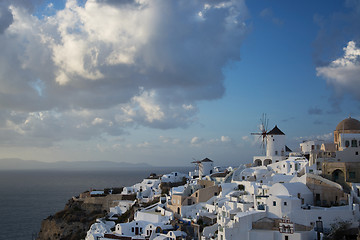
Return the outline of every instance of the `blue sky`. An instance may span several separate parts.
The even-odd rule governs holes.
[[[260,145],[249,133],[257,131],[262,113],[267,113],[270,128],[276,124],[287,136],[287,144],[295,150],[301,141],[307,139],[321,139],[332,141],[332,132],[340,121],[350,115],[359,119],[360,81],[360,3],[356,1],[273,1],[263,0],[241,1],[185,1],[114,1],[110,0],[66,1],[39,1],[3,1],[0,5],[0,42],[5,48],[0,57],[0,102],[0,146],[3,158],[11,157],[47,161],[86,161],[103,160],[133,162],[145,162],[155,165],[189,165],[193,159],[212,158],[217,165],[236,165],[252,161],[252,156],[261,153]]]

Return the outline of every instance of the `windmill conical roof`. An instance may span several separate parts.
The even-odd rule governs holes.
[[[208,158],[206,158],[201,161],[202,162],[214,162]]]
[[[276,124],[275,126],[272,130],[267,133],[269,135],[285,135],[277,126]]]

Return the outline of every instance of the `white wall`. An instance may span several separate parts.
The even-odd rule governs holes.
[[[313,140],[309,140],[311,141],[306,141],[302,143],[300,143],[301,151],[304,154],[310,154],[310,152],[318,150],[316,151],[319,151],[321,147],[321,146],[324,142],[325,141]]]
[[[252,222],[254,222],[266,216],[266,212],[262,212],[254,211],[255,212],[240,213],[234,217],[234,219],[228,226],[230,227],[226,227],[219,225],[218,235],[218,239],[221,239],[221,235],[223,236],[223,240],[239,239],[239,236],[243,237],[240,239],[248,240],[249,238],[249,232],[252,228]],[[219,230],[223,228],[223,231]]]
[[[251,230],[249,233],[249,240],[256,240],[260,239],[273,240],[284,240],[286,235],[289,236],[289,240],[312,240],[316,239],[316,232],[312,231],[300,232],[294,232],[293,234],[289,234],[281,233],[278,231],[273,231],[267,230],[269,231],[263,230]]]
[[[285,135],[267,135],[267,147],[266,156],[280,156],[283,154],[285,154]]]
[[[199,168],[203,170],[199,173],[200,175],[200,177],[204,177],[205,176],[213,173],[213,162],[203,162],[199,163],[202,165],[202,168]]]
[[[161,177],[161,182],[181,182],[185,176],[186,179],[187,177],[188,179],[188,175],[182,174],[184,173],[174,172],[169,173],[171,174],[166,174]]]
[[[169,211],[165,211],[164,208],[162,212],[148,211],[138,211],[136,212],[135,221],[147,221],[153,223],[160,223],[158,222],[166,223],[173,219],[173,213]]]
[[[135,228],[137,227],[139,230],[139,235],[144,232],[145,228],[147,224],[148,223],[144,222],[132,221],[133,222],[117,224],[115,229],[115,233],[122,235],[129,236],[135,236],[135,229],[133,233],[132,230],[133,226]],[[140,227],[142,230],[142,232],[140,232]]]
[[[267,201],[268,217],[273,218],[281,218],[285,216],[289,216],[294,209],[301,209],[301,200],[297,198],[293,197],[277,196],[269,196],[268,200]],[[273,205],[274,202],[276,202],[276,206]]]
[[[294,175],[298,172],[300,172],[302,168],[306,167],[308,164],[308,160],[307,160],[304,158],[293,157],[289,157],[288,159],[270,164],[267,167],[272,169],[273,170],[277,173],[289,175]]]
[[[350,210],[349,206],[345,206],[341,207],[321,208],[311,208],[310,210],[300,209],[294,210],[288,215],[293,222],[304,225],[309,226],[311,222],[315,223],[320,216],[323,223],[324,228],[330,228],[332,223],[339,221],[349,221],[358,224],[359,215],[359,211],[355,209],[354,210]]]

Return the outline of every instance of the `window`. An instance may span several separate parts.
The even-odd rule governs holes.
[[[289,240],[289,236],[285,235],[285,240]]]
[[[315,149],[315,145],[311,145],[311,150],[314,150]]]
[[[276,201],[273,201],[273,206],[276,206]]]
[[[357,140],[351,140],[351,147],[357,147]]]
[[[358,151],[357,152],[356,150],[355,155],[358,155]]]
[[[132,232],[134,232],[134,227],[132,227]]]
[[[350,144],[348,140],[346,140],[345,143],[345,147],[349,147]]]
[[[354,172],[349,172],[349,178],[355,178],[356,177],[356,173]]]
[[[278,151],[275,151],[275,155],[278,155]]]

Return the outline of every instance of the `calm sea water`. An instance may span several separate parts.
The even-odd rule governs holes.
[[[58,211],[62,210],[67,202],[72,196],[76,196],[80,193],[92,189],[102,189],[112,187],[130,186],[140,181],[154,171],[159,174],[175,171],[186,172],[187,169],[179,169],[169,168],[167,169],[135,170],[107,171],[85,171],[85,172],[71,171],[0,171],[0,239],[15,240],[32,239],[40,229],[41,221],[50,215]]]

